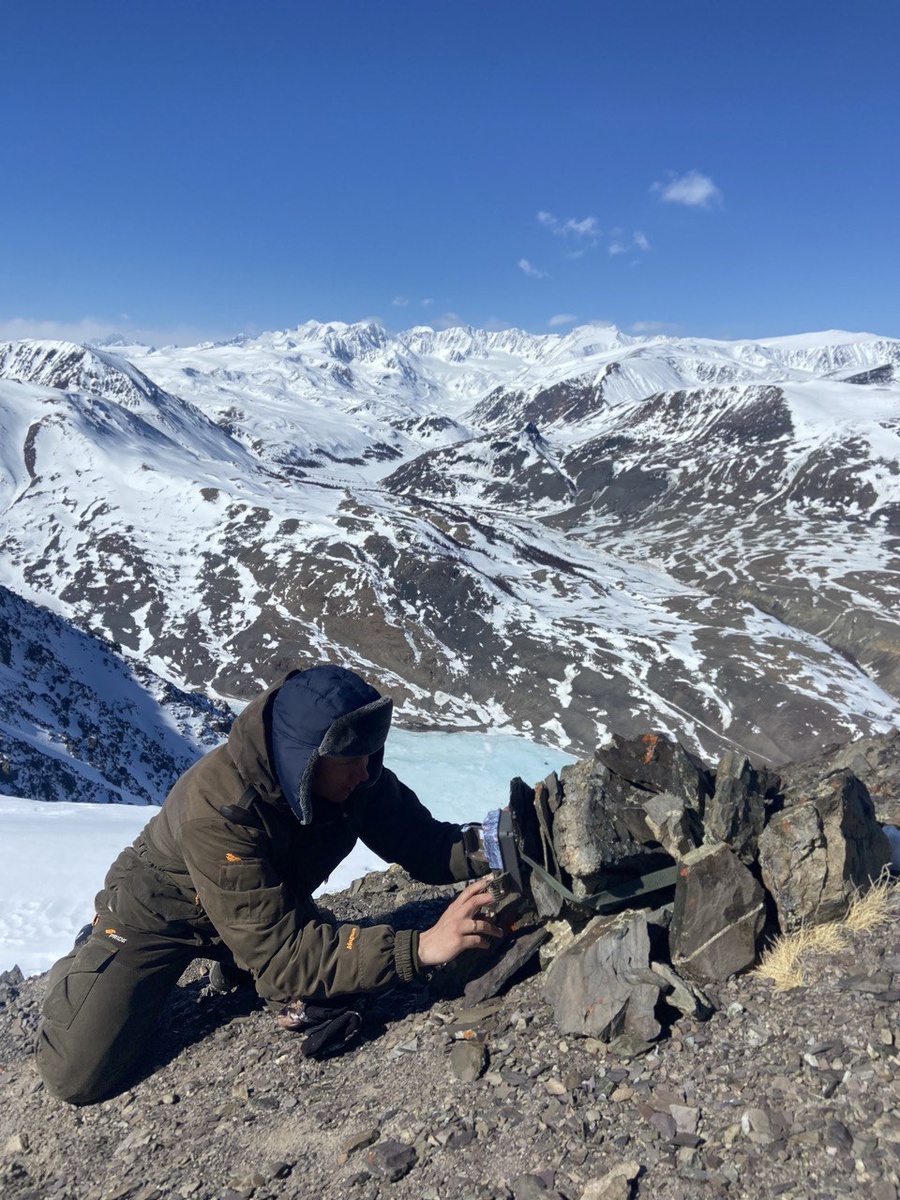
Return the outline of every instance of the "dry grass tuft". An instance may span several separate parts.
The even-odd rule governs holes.
[[[886,870],[866,891],[858,890],[851,899],[847,914],[841,920],[811,927],[805,926],[793,934],[781,935],[764,952],[752,974],[773,980],[775,991],[789,990],[806,983],[811,965],[809,959],[817,954],[835,953],[847,946],[848,934],[872,930],[896,918],[900,899],[900,883]]]
[[[843,922],[847,929],[854,932],[874,929],[895,919],[900,905],[900,881],[893,879],[886,867],[877,881],[865,892],[858,891],[851,900],[848,912]]]
[[[752,970],[751,974],[772,980],[776,991],[788,990],[802,985],[805,979],[801,960],[803,949],[802,945],[804,930],[797,934],[777,937],[763,953],[757,966]]]
[[[842,922],[834,922],[824,925],[803,927],[794,933],[779,936],[763,954],[753,974],[771,979],[777,991],[788,990],[802,985],[807,981],[808,958],[816,954],[837,952],[847,944]]]

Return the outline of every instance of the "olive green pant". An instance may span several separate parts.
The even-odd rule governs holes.
[[[109,914],[101,914],[86,942],[76,947],[51,969],[37,1038],[36,1057],[38,1069],[50,1094],[78,1106],[97,1102],[127,1087],[139,1061],[150,1042],[164,1001],[192,959],[217,957],[214,948],[198,945],[195,938],[185,940],[113,926]]]

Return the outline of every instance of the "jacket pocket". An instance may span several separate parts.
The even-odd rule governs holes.
[[[79,949],[66,973],[55,983],[46,996],[43,1008],[43,1019],[65,1029],[70,1027],[88,998],[100,973],[104,971],[117,953],[117,947],[91,938]]]
[[[235,857],[233,861],[220,865],[216,882],[221,890],[229,892],[245,892],[260,891],[279,886],[281,878],[270,862],[264,859],[248,859],[242,860]]]
[[[119,856],[107,877],[107,889],[103,900],[120,922],[142,932],[159,933],[187,933],[207,923],[203,910],[193,897],[189,898],[166,873],[140,858],[130,847]]]

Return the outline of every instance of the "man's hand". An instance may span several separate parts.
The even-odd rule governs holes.
[[[487,949],[492,944],[492,940],[503,936],[503,931],[485,917],[479,915],[482,908],[492,902],[493,898],[486,886],[494,876],[487,876],[473,882],[452,901],[436,924],[420,934],[418,946],[419,963],[423,966],[435,966],[449,962],[464,950],[472,948]]]

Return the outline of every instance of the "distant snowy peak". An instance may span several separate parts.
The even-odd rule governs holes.
[[[105,424],[103,413],[126,411],[122,418],[131,423],[144,423],[189,454],[243,461],[245,453],[220,426],[189,401],[165,391],[127,359],[104,350],[62,341],[0,343],[0,379],[36,385],[68,397],[71,405],[82,408],[85,401],[94,402],[91,424]]]
[[[517,329],[490,331],[461,326],[438,331],[423,325],[393,334],[376,323],[310,322],[292,329],[188,348],[154,351],[128,347],[129,362],[97,350],[82,369],[88,384],[104,364],[120,373],[122,382],[145,392],[150,376],[174,395],[194,397],[211,419],[234,426],[231,397],[243,392],[237,408],[244,410],[248,390],[260,401],[253,429],[244,428],[244,440],[272,436],[277,444],[290,414],[284,406],[298,400],[310,400],[319,408],[374,413],[392,421],[414,420],[430,415],[449,416],[467,426],[486,412],[491,427],[504,420],[498,401],[505,393],[523,396],[532,406],[549,393],[551,412],[557,409],[554,389],[596,392],[591,410],[638,402],[660,393],[721,386],[779,384],[823,377],[873,383],[891,378],[900,358],[900,342],[887,338],[836,331],[799,337],[730,342],[691,338],[628,336],[612,325],[585,325],[563,334],[533,334]],[[13,378],[60,379],[59,369],[37,376],[32,367]],[[280,410],[268,418],[264,407],[277,396]],[[523,419],[538,420],[533,410]],[[515,404],[508,417],[516,419]]]
[[[61,391],[101,395],[134,409],[141,407],[148,400],[155,401],[160,391],[157,385],[125,359],[107,352],[64,341],[22,341],[0,343],[0,377],[42,385]]]
[[[761,369],[780,367],[786,370],[819,376],[825,376],[836,372],[869,370],[888,365],[900,364],[900,340],[864,333],[831,330],[822,332],[731,343],[736,361]]]
[[[818,375],[841,373],[852,371],[864,372],[888,366],[900,366],[900,341],[881,338],[873,338],[853,342],[829,344],[805,350],[799,349],[783,354],[786,365]]]
[[[453,327],[439,332],[427,327],[418,327],[398,334],[398,340],[420,357],[433,357],[439,360],[458,363],[474,359],[487,359],[499,354],[504,354],[526,361],[539,361],[555,350],[560,340],[555,336],[532,335],[516,328],[500,331],[488,331],[467,327]]]
[[[573,361],[654,340],[629,337],[613,326],[582,326],[566,334],[532,334],[520,329],[489,330],[459,326],[438,330],[425,325],[394,333],[375,323],[311,322],[290,330],[266,332],[254,338],[244,338],[235,343],[208,344],[211,349],[235,344],[247,349],[259,349],[285,353],[305,352],[330,356],[342,362],[376,362],[388,357],[430,360],[449,365],[496,360],[499,366],[505,356],[516,361],[516,367],[565,359]]]
[[[578,326],[566,334],[534,334],[515,328],[494,331],[460,326],[439,330],[424,325],[393,333],[375,323],[309,322],[293,330],[265,333],[254,339],[242,339],[240,345],[292,350],[305,348],[331,354],[345,362],[376,360],[385,355],[411,354],[452,364],[507,355],[518,360],[520,366],[541,364],[559,367],[567,362],[570,370],[578,370],[585,360],[606,359],[640,350],[643,356],[665,357],[671,353],[677,360],[730,361],[738,368],[784,367],[819,373],[851,366],[871,367],[900,360],[900,341],[870,334],[831,330],[814,334],[731,342],[668,336],[630,336],[610,324]]]

